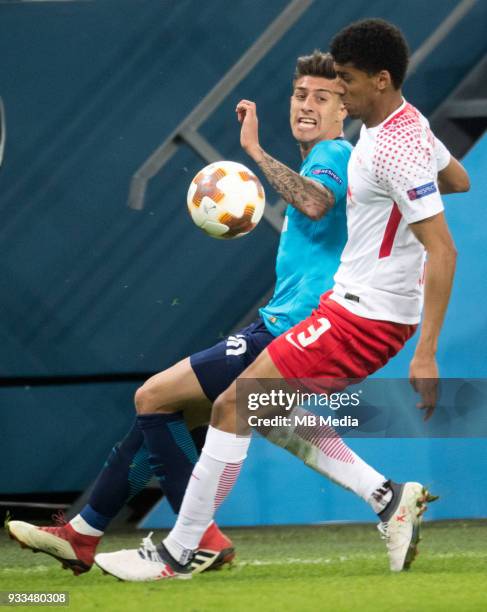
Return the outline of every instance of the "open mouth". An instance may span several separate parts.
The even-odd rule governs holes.
[[[311,118],[305,117],[300,117],[302,118],[298,118],[297,122],[298,126],[305,128],[315,127],[317,124],[316,120]]]

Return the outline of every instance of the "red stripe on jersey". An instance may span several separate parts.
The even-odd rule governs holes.
[[[394,202],[386,227],[379,252],[379,259],[390,256],[393,244],[402,215],[396,202]]]

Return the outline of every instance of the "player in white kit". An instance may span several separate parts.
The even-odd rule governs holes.
[[[253,379],[327,379],[327,390],[343,390],[347,379],[362,379],[384,365],[414,333],[424,304],[422,328],[410,369],[410,381],[421,396],[419,406],[429,419],[435,406],[439,373],[435,357],[439,335],[449,299],[455,269],[456,251],[446,223],[439,188],[446,181],[459,191],[468,189],[468,176],[446,150],[435,154],[442,145],[436,141],[424,116],[402,98],[401,88],[408,64],[408,47],[400,31],[389,23],[376,19],[353,23],[338,34],[330,44],[336,70],[344,89],[343,100],[350,116],[362,119],[364,125],[349,164],[347,210],[348,239],[332,291],[325,293],[313,314],[273,341],[239,377]],[[175,527],[159,547],[138,550],[125,573],[125,579],[140,580],[190,577],[190,559],[215,511],[232,488],[247,453],[251,438],[236,433],[236,387],[234,383],[215,400],[205,447],[190,479]],[[378,501],[384,502],[379,528],[386,541],[392,571],[408,569],[416,554],[420,526],[428,495],[421,483],[411,482],[398,485],[388,480],[373,492]],[[349,478],[357,478],[365,468],[350,458],[351,471],[344,465],[339,475],[345,487]],[[336,433],[323,443],[347,455]],[[429,258],[425,272],[424,264],[426,253]]]

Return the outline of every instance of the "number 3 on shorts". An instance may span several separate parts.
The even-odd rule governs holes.
[[[319,326],[317,327],[313,324],[309,325],[306,331],[299,332],[296,336],[296,339],[300,346],[297,345],[293,337],[293,332],[286,334],[286,340],[300,350],[308,346],[314,342],[324,333],[331,328],[331,324],[328,319],[321,317],[317,319]]]

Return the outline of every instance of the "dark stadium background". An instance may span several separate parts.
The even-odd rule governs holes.
[[[144,377],[215,341],[252,316],[257,304],[271,290],[278,233],[266,220],[246,239],[226,242],[212,240],[195,229],[186,212],[185,195],[189,180],[205,162],[181,136],[177,152],[149,183],[142,211],[128,207],[130,183],[136,171],[288,6],[284,0],[253,0],[197,2],[193,0],[101,0],[81,2],[0,2],[0,90],[7,116],[7,139],[0,179],[0,411],[0,501],[22,514],[22,504],[69,504],[90,485],[113,443],[124,433],[133,416],[132,395]],[[326,49],[332,35],[351,20],[367,16],[381,16],[401,26],[413,50],[426,52],[404,87],[407,98],[431,118],[434,127],[457,156],[471,150],[472,193],[447,199],[448,214],[460,254],[458,275],[439,356],[444,376],[482,379],[486,372],[485,280],[486,276],[485,206],[486,122],[487,3],[438,0],[328,2],[316,0],[203,121],[197,132],[223,157],[251,165],[239,147],[239,131],[233,110],[242,96],[257,101],[263,144],[270,153],[295,168],[300,160],[288,129],[288,99],[295,58],[316,48]],[[454,447],[436,441],[420,451],[432,475],[450,472],[454,483],[468,473],[469,490],[476,491],[472,516],[487,515],[487,495],[476,484],[485,472],[485,441],[461,441]],[[297,497],[306,491],[324,521],[338,514],[343,493],[322,488],[296,464],[287,467],[289,480],[281,496],[300,483]],[[270,491],[254,487],[252,463],[240,489],[257,506]],[[266,457],[269,484],[282,459],[256,445],[254,462]],[[400,453],[399,471],[404,470],[419,453],[409,440]],[[390,365],[387,376],[407,376],[407,353]],[[312,519],[295,508],[294,514],[279,513],[277,522],[306,522]],[[255,523],[273,521],[257,511],[241,520]],[[271,206],[278,200],[269,185],[265,185]],[[455,515],[447,500],[438,512]],[[352,503],[349,518],[364,518]],[[423,47],[437,33],[432,49]],[[237,502],[227,510],[235,518]]]

